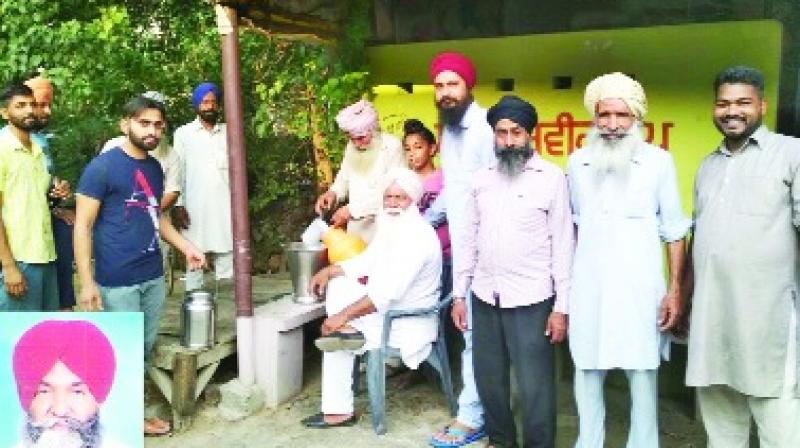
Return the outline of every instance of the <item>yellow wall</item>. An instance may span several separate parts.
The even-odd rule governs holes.
[[[656,145],[662,142],[662,125],[672,123],[669,132],[669,148],[676,161],[684,207],[688,213],[691,209],[691,191],[694,174],[703,157],[717,146],[721,139],[711,120],[713,100],[713,77],[722,69],[730,65],[745,64],[761,69],[767,80],[766,97],[770,106],[777,104],[782,29],[778,21],[749,21],[535,35],[371,47],[368,53],[376,106],[380,110],[383,128],[400,135],[404,118],[417,117],[431,127],[436,120],[432,89],[428,76],[428,63],[437,52],[447,50],[461,51],[472,59],[478,69],[478,84],[474,91],[477,102],[487,108],[505,93],[495,90],[495,79],[512,77],[515,81],[514,94],[532,102],[538,110],[540,123],[551,125],[537,130],[541,137],[548,133],[551,145],[540,144],[539,148],[545,157],[564,167],[567,157],[567,139],[554,134],[556,117],[567,111],[578,121],[590,121],[590,115],[582,106],[583,91],[587,83],[599,74],[616,71],[632,74],[643,84],[649,100],[649,112],[644,121],[654,123]],[[552,76],[572,76],[573,84],[570,90],[554,90],[551,85]],[[414,83],[414,94],[409,94],[393,85],[402,82]],[[770,128],[774,128],[776,110],[771,106],[765,121]],[[585,131],[586,127],[577,127],[573,139]]]

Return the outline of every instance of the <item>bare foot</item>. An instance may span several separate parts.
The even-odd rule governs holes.
[[[164,435],[170,432],[171,428],[169,422],[160,419],[155,417],[144,419],[144,434],[152,436]]]
[[[328,424],[337,424],[345,421],[353,417],[353,413],[349,414],[324,414],[324,421]]]

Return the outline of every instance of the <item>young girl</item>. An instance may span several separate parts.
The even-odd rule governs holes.
[[[433,163],[433,157],[438,150],[434,134],[417,119],[409,119],[404,122],[404,129],[403,148],[408,166],[419,175],[424,187],[425,192],[418,204],[421,213],[425,212],[438,196],[443,187],[443,175],[441,169],[436,169]],[[452,285],[450,240],[447,222],[446,221],[435,228],[441,244],[443,256],[442,289],[442,298],[451,292]]]

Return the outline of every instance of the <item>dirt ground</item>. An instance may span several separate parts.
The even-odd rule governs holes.
[[[365,391],[357,395],[355,405],[360,417],[355,427],[323,430],[305,429],[299,421],[319,411],[321,355],[310,344],[314,331],[308,329],[304,370],[304,385],[301,394],[276,409],[263,409],[254,415],[237,422],[228,422],[220,416],[216,406],[219,400],[218,386],[237,376],[235,356],[225,361],[200,399],[198,411],[190,428],[185,432],[164,437],[145,439],[145,446],[149,448],[196,448],[213,446],[217,448],[272,447],[321,447],[344,448],[389,447],[425,447],[431,433],[450,421],[446,408],[445,397],[434,384],[422,380],[403,391],[397,390],[391,378],[387,381],[387,434],[377,437],[372,429],[367,396]],[[661,398],[660,402],[659,419],[661,448],[706,447],[705,438],[701,423],[689,417],[692,405],[683,400],[679,401]],[[606,390],[607,416],[607,447],[623,447],[627,436],[629,401],[624,380],[609,378]],[[577,419],[572,396],[572,386],[569,380],[563,380],[558,390],[557,447],[572,447],[577,431]],[[157,414],[167,418],[166,402],[151,384],[147,386],[147,415]],[[483,447],[485,442],[479,441],[470,446]],[[454,382],[459,377],[455,371]]]

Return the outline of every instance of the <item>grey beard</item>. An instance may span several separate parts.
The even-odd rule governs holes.
[[[511,178],[515,178],[524,171],[525,166],[533,154],[533,150],[529,143],[524,147],[520,148],[508,147],[500,147],[495,144],[495,152],[498,162],[498,171],[505,176]]]
[[[67,417],[60,419],[66,423],[70,431],[75,432],[80,438],[82,442],[81,448],[99,448],[102,440],[102,428],[100,424],[99,413],[83,422],[73,418]],[[24,432],[24,446],[35,447],[37,443],[45,432],[52,428],[52,424],[35,424],[32,420],[31,416],[27,415],[25,419]]]

